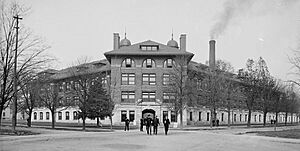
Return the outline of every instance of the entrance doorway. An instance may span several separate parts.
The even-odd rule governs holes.
[[[152,109],[144,109],[142,112],[142,118],[145,119],[149,116],[151,116],[149,117],[153,119],[155,115],[155,111]]]

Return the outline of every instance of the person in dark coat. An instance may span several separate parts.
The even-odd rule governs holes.
[[[167,116],[164,121],[165,135],[167,135],[170,123],[169,119],[168,118]]]
[[[157,130],[159,123],[160,125],[159,120],[157,117],[157,115],[153,120],[153,134],[157,135],[157,131],[158,129]]]
[[[140,131],[143,131],[144,119],[142,117],[140,120]]]
[[[125,123],[125,132],[126,130],[129,131],[129,124],[130,122],[128,118],[126,116]]]
[[[149,114],[146,120],[146,126],[147,134],[149,135],[150,134],[151,136],[151,130],[152,120]]]

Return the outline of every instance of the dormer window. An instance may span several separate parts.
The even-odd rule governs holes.
[[[155,67],[155,63],[154,60],[150,59],[145,59],[143,62],[143,67],[150,68],[154,68]]]
[[[131,68],[129,67],[134,67],[135,65],[134,60],[130,59],[131,58],[127,58],[125,59],[124,59],[122,63],[122,67]]]
[[[159,46],[157,45],[140,45],[140,49],[144,51],[157,51],[159,48]]]

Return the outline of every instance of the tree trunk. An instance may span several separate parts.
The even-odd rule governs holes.
[[[2,114],[3,110],[3,106],[1,104],[0,107],[0,128],[1,130],[1,126],[2,122],[1,124],[2,120],[2,118],[3,112]]]
[[[97,119],[97,127],[100,127],[100,122],[99,117],[95,118]]]
[[[51,128],[54,129],[55,127],[55,111],[54,110],[50,110],[51,112],[51,117],[52,115],[51,119],[52,117],[52,122],[51,120],[52,124]]]
[[[82,129],[84,132],[86,128],[85,123],[86,118],[84,114],[82,118],[83,122],[82,125]]]
[[[248,112],[248,116],[247,127],[251,127],[251,110],[249,108]]]
[[[27,122],[28,127],[31,127],[31,121],[32,113],[32,109],[29,109],[28,113],[28,117]]]
[[[293,113],[291,111],[291,124],[293,124]]]
[[[180,113],[180,129],[184,128],[183,127],[183,114],[182,116],[183,112],[183,111],[182,107],[183,109],[182,105],[179,111]]]
[[[288,112],[285,112],[285,125],[287,125],[287,122]]]
[[[229,107],[227,111],[228,115],[228,127],[230,127],[231,123],[230,119],[231,115],[230,117],[230,111],[231,111]]]
[[[266,122],[266,117],[268,112],[265,110],[263,114],[263,125],[265,128]]]
[[[111,115],[109,116],[110,122],[110,129],[112,132],[112,124],[113,126],[112,120],[112,116]]]

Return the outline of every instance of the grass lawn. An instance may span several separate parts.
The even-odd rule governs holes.
[[[18,130],[14,131],[16,132],[12,131],[11,127],[1,127],[0,131],[0,135],[13,135],[17,136],[28,135],[34,135],[39,134],[39,133],[28,131],[30,130]]]
[[[253,133],[257,133],[259,135],[273,137],[291,138],[296,139],[300,139],[300,129],[290,129],[290,130],[274,131],[256,131]]]

